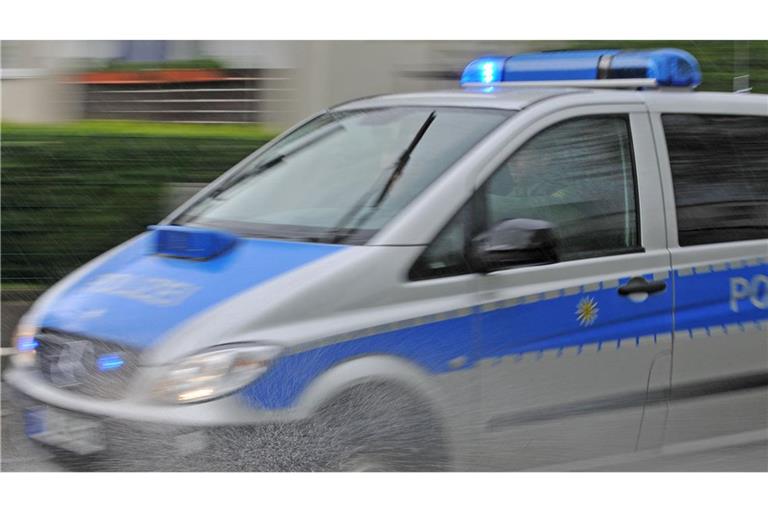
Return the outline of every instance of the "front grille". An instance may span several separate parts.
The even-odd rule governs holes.
[[[138,352],[118,344],[90,339],[57,331],[45,330],[36,337],[38,341],[37,354],[38,366],[44,378],[57,387],[81,394],[98,398],[114,400],[123,398],[128,388],[129,382],[136,370],[138,361]]]

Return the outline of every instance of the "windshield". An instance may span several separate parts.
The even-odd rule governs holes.
[[[238,172],[183,213],[174,224],[187,224],[224,229],[247,236],[355,243],[364,243],[482,138],[510,116],[511,112],[491,109],[422,107],[398,107],[367,110],[328,112],[308,122],[244,165]]]

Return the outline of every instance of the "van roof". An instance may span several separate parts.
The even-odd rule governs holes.
[[[587,90],[556,88],[518,88],[496,87],[491,91],[486,88],[466,88],[449,90],[385,95],[369,97],[351,101],[335,107],[342,110],[350,109],[369,108],[384,106],[449,106],[519,110],[545,99],[566,94],[583,93]]]
[[[594,102],[609,101],[643,102],[653,111],[657,107],[661,107],[674,105],[691,107],[695,105],[709,110],[736,104],[753,108],[755,115],[768,115],[768,96],[760,94],[743,94],[664,89],[660,90],[626,90],[561,87],[551,87],[503,86],[501,87],[472,87],[450,90],[374,96],[350,101],[334,107],[334,110],[340,110],[397,106],[430,106],[488,108],[511,110],[521,110],[533,104],[552,98],[567,95],[591,95]]]

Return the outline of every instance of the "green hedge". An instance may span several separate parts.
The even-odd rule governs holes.
[[[207,182],[218,176],[273,136],[275,132],[255,127],[227,126],[215,127],[92,121],[59,126],[2,125],[2,281],[5,288],[51,283],[102,252],[144,230],[147,225],[157,222],[168,212],[169,183]]]

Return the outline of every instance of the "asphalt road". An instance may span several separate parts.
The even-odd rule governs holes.
[[[63,471],[61,465],[52,460],[51,454],[42,448],[35,445],[25,437],[23,430],[23,420],[21,412],[10,399],[10,390],[7,386],[3,385],[0,397],[1,428],[0,433],[0,471]]]

